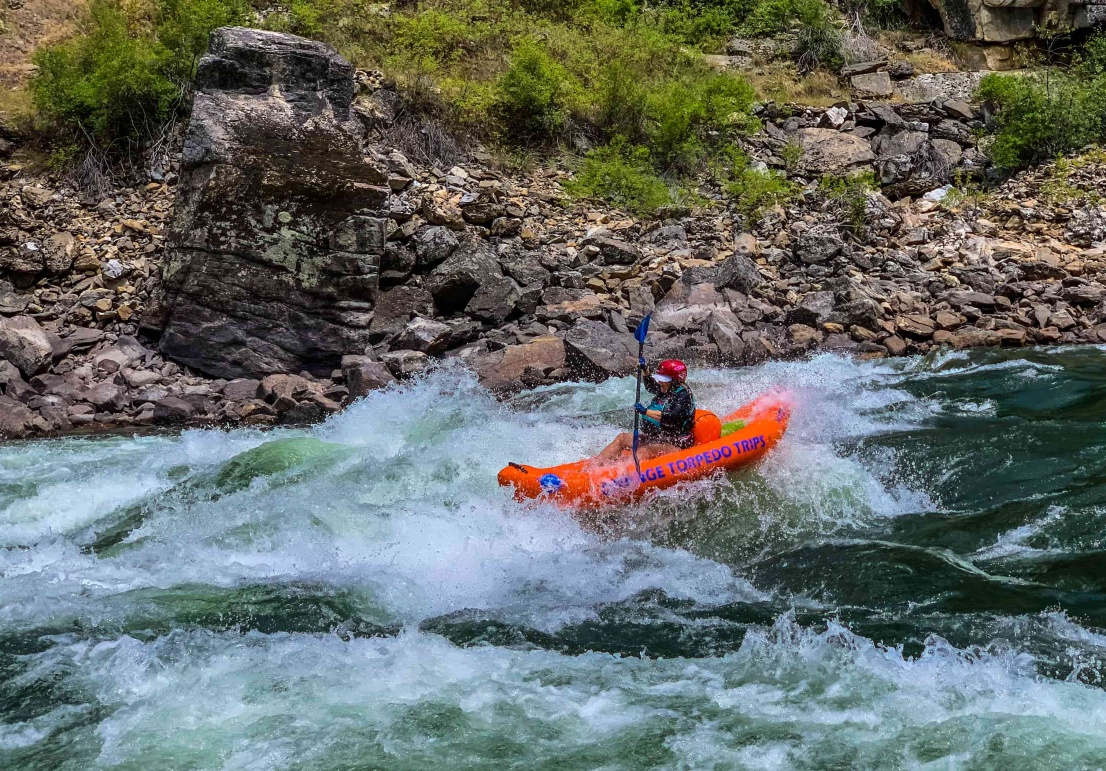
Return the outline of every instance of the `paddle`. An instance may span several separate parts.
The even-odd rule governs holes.
[[[643,368],[641,362],[643,358],[644,347],[651,316],[651,312],[642,319],[635,332],[635,338],[639,344],[639,349],[636,390],[635,405],[640,402],[641,397],[642,375]],[[636,469],[640,476],[640,464],[638,457],[640,415],[635,408],[632,447],[632,453]]]

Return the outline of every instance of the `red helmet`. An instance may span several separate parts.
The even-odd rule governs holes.
[[[657,368],[655,374],[660,376],[669,378],[678,383],[682,383],[686,381],[687,375],[687,367],[681,360],[664,360]]]

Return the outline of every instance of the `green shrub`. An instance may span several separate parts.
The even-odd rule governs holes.
[[[1023,76],[987,75],[981,82],[978,92],[979,98],[991,102],[996,109],[996,132],[984,145],[987,156],[1001,172],[1010,173],[1030,165],[1053,159],[1059,154],[1071,151],[1102,139],[1106,133],[1106,76],[1081,77],[1076,73],[1049,72]]]
[[[749,221],[758,217],[765,208],[784,204],[792,200],[797,196],[799,189],[796,184],[788,180],[786,174],[770,170],[764,171],[753,168],[745,168],[726,184],[726,192],[733,201],[735,209]]]
[[[569,102],[579,86],[566,68],[552,58],[544,46],[534,39],[524,38],[515,45],[511,58],[511,66],[499,79],[497,87],[498,95],[497,103],[505,123],[537,137],[550,137],[564,129]]]
[[[200,54],[206,47],[208,34],[214,27],[246,20],[249,9],[245,2],[221,2],[217,0],[159,0],[151,6],[141,7],[115,0],[93,0],[82,32],[70,40],[38,50],[33,58],[38,70],[31,83],[32,98],[39,115],[55,129],[72,137],[108,144],[140,142],[157,132],[175,112]]]
[[[648,126],[646,132],[654,160],[663,167],[686,171],[702,163],[710,150],[710,144],[725,140],[734,133],[751,129],[756,123],[749,115],[755,94],[747,82],[727,75],[717,74],[671,81],[650,95],[648,102]]]
[[[866,225],[868,193],[880,189],[873,172],[867,171],[842,176],[827,175],[820,178],[818,189],[824,196],[834,202],[844,215],[848,225],[854,232],[860,232]]]
[[[573,179],[564,185],[566,192],[573,197],[602,200],[631,212],[639,214],[651,214],[674,201],[668,185],[653,172],[647,148],[631,146],[622,140],[616,140],[609,145],[590,151],[583,160]]]
[[[753,36],[769,36],[789,31],[793,26],[821,28],[833,23],[834,19],[833,12],[824,0],[760,0],[742,24],[742,30],[745,34]]]

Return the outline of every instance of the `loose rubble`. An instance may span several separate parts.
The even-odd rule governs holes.
[[[875,192],[864,197],[862,228],[817,187],[812,158],[792,173],[810,182],[797,202],[767,210],[753,223],[745,222],[707,185],[702,207],[658,222],[644,222],[607,209],[567,202],[560,187],[570,172],[553,164],[516,175],[497,170],[481,151],[449,169],[415,160],[382,143],[392,96],[363,73],[352,113],[366,127],[365,160],[382,171],[383,209],[366,214],[380,220],[384,239],[373,289],[357,312],[358,347],[324,352],[303,370],[217,377],[199,358],[183,365],[136,319],[150,316],[150,298],[160,292],[172,208],[180,193],[178,162],[161,179],[89,200],[11,159],[0,166],[0,436],[16,437],[95,429],[161,425],[229,425],[316,421],[363,395],[451,360],[472,368],[485,386],[502,393],[570,379],[600,379],[632,372],[638,355],[630,333],[645,313],[654,313],[649,346],[652,357],[680,357],[697,366],[734,366],[828,351],[868,358],[926,353],[936,348],[1106,342],[1106,208],[1090,201],[1106,183],[1106,161],[1094,158],[1066,169],[1060,196],[1053,166],[1022,174],[974,202],[930,192],[942,180],[925,169],[904,172],[894,159],[945,139],[961,149],[960,168],[976,164],[968,136],[976,113],[969,105],[851,105],[787,115],[764,108],[765,133],[750,140],[750,153],[774,165],[790,141],[808,142],[823,165],[873,168],[899,200]],[[841,162],[814,131],[855,145]],[[212,338],[211,346],[238,344]]]

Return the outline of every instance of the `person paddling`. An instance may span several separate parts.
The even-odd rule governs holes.
[[[646,390],[655,395],[649,405],[635,404],[635,410],[642,418],[641,436],[644,443],[639,446],[637,452],[639,460],[651,459],[681,449],[686,449],[694,444],[692,433],[695,415],[695,401],[693,393],[686,383],[688,369],[681,360],[664,360],[651,375],[646,370],[644,383]],[[599,459],[606,462],[619,460],[623,452],[631,451],[633,447],[633,433],[626,432],[621,434],[598,455]]]

